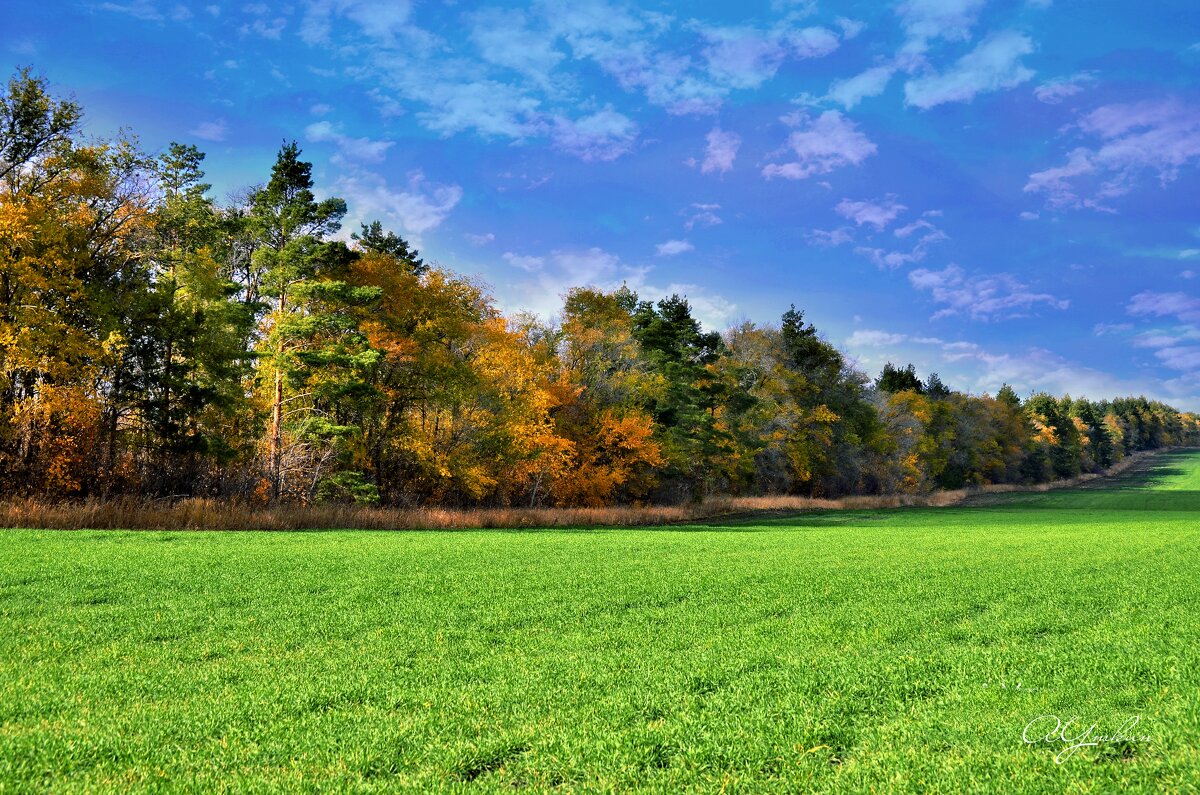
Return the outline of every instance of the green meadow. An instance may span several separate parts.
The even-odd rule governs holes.
[[[994,495],[955,508],[830,512],[640,530],[401,532],[212,533],[2,531],[0,538],[0,792],[169,791],[465,791],[1194,792],[1200,790],[1200,452],[1159,454],[1135,472],[1073,490]]]

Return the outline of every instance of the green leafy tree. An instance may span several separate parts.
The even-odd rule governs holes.
[[[917,375],[914,365],[910,364],[901,370],[888,361],[875,382],[876,388],[884,392],[895,393],[906,391],[912,391],[918,394],[924,394],[925,387]]]
[[[699,499],[717,484],[708,463],[725,454],[729,443],[727,431],[717,421],[717,411],[725,386],[714,374],[712,367],[722,353],[723,343],[717,332],[704,332],[686,300],[677,294],[655,303],[640,301],[633,315],[633,334],[654,371],[662,378],[665,387],[652,404],[651,413],[660,429],[668,465],[666,475],[683,494]]]
[[[312,360],[298,354],[309,345],[306,336],[317,324],[309,318],[309,299],[321,297],[323,288],[313,288],[310,284],[344,267],[350,258],[348,249],[342,243],[325,240],[339,229],[347,208],[343,199],[333,198],[317,201],[312,190],[311,164],[301,160],[298,145],[292,141],[281,147],[268,184],[251,195],[248,225],[259,244],[252,256],[253,269],[270,306],[264,325],[261,368],[268,390],[267,472],[269,500],[278,501],[284,489],[286,429],[285,424],[308,411],[310,395],[302,393],[285,399],[285,382],[302,380],[300,373]]]

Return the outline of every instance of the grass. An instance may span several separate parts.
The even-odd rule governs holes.
[[[977,495],[956,507],[842,511],[654,529],[433,532],[232,533],[4,531],[0,538],[0,792],[157,791],[648,791],[1197,792],[1200,781],[1200,452],[1157,456],[1116,480],[1046,493]],[[1063,742],[1025,744],[1021,730],[1041,715],[1076,716],[1108,735],[1134,715],[1145,741],[1103,742],[1055,763]]]

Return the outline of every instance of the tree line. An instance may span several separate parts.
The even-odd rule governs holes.
[[[374,222],[339,240],[346,202],[314,195],[311,168],[294,142],[284,144],[266,181],[222,205],[210,198],[198,148],[175,143],[158,155],[147,154],[130,138],[86,140],[77,104],[51,95],[44,80],[23,69],[11,79],[0,103],[0,497],[210,496],[263,503],[349,502],[392,505],[580,505],[697,499],[714,493],[818,495],[917,492],[993,483],[1032,483],[1097,471],[1136,451],[1198,443],[1200,418],[1141,397],[1099,401],[1035,394],[1023,400],[1007,385],[993,397],[954,392],[937,377],[890,365],[872,382],[792,307],[776,325],[743,324],[722,334],[704,330],[683,297],[644,300],[630,290],[571,289],[555,322],[501,314],[482,285],[422,259],[405,240]]]

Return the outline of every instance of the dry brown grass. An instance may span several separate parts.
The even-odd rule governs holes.
[[[340,529],[411,530],[644,526],[675,524],[726,517],[828,510],[866,510],[905,507],[950,507],[978,495],[1023,491],[1042,491],[1075,486],[1123,472],[1155,453],[1140,453],[1125,459],[1101,475],[1094,474],[1032,486],[994,485],[925,494],[865,495],[828,499],[781,495],[757,497],[712,497],[699,504],[676,506],[617,506],[597,508],[514,508],[460,509],[436,508],[391,509],[350,506],[293,506],[263,507],[199,498],[169,501],[128,498],[79,502],[47,502],[35,499],[0,501],[0,528],[194,530],[256,530],[279,531]]]
[[[459,510],[446,508],[387,509],[337,505],[260,507],[208,499],[185,499],[173,502],[126,498],[75,503],[52,503],[31,499],[0,502],[0,527],[46,528],[51,529],[252,530],[384,529],[395,530],[658,525],[690,521],[708,515],[702,506],[605,507],[601,508],[495,508]]]

